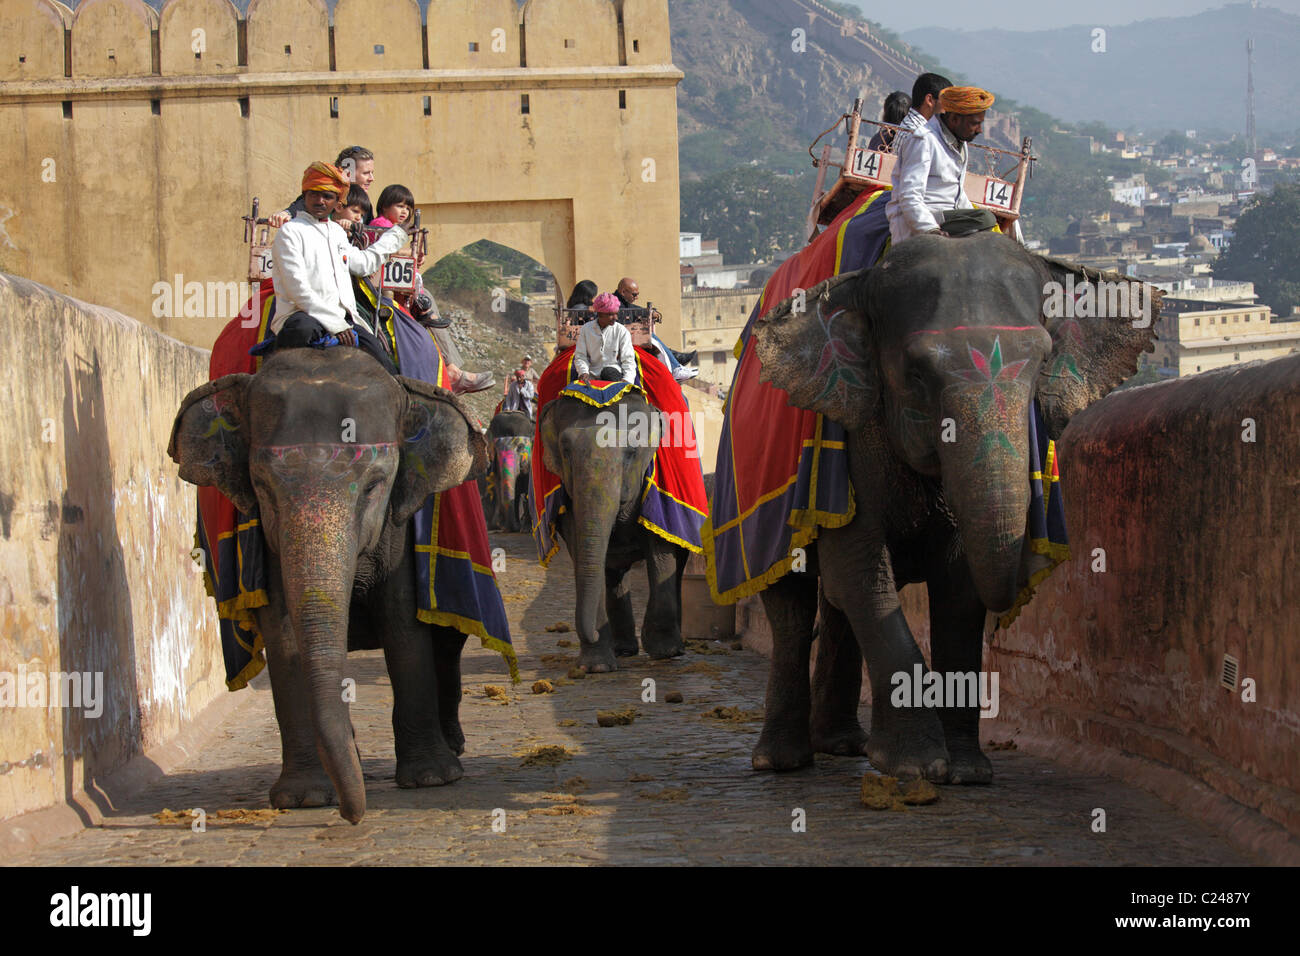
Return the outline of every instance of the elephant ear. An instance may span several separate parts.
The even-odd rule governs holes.
[[[408,395],[400,430],[401,454],[399,467],[390,499],[392,519],[397,524],[405,523],[431,494],[450,489],[486,473],[488,465],[487,442],[469,414],[449,390],[415,379],[399,376],[398,380]]]
[[[167,452],[179,466],[179,477],[196,485],[214,487],[233,502],[240,512],[252,515],[258,509],[249,474],[249,439],[247,411],[245,405],[247,387],[252,378],[248,373],[225,375],[194,390],[185,397],[175,419]]]
[[[1163,292],[1121,273],[1089,269],[1059,260],[1044,258],[1039,266],[1043,276],[1042,320],[1054,343],[1037,380],[1037,394],[1050,437],[1058,439],[1072,416],[1107,394],[1136,371],[1138,354],[1153,351]]]
[[[863,427],[878,402],[879,388],[872,347],[870,324],[860,295],[855,295],[864,273],[852,272],[836,276],[779,303],[755,323],[756,351],[761,364],[759,379],[787,392],[791,405],[818,412],[854,431]]]

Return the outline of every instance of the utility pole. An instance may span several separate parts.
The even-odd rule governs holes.
[[[1253,77],[1253,54],[1254,44],[1253,37],[1248,37],[1246,45],[1248,66],[1247,98],[1246,135],[1246,148],[1249,156],[1255,157],[1257,145],[1256,138],[1255,109],[1255,95]]]
[[[1255,25],[1255,16],[1254,11],[1258,6],[1258,0],[1251,0],[1250,10],[1247,14],[1248,20],[1248,35],[1246,44],[1247,60],[1247,104],[1246,127],[1246,145],[1248,156],[1256,158],[1257,144],[1255,114],[1255,94],[1253,76],[1253,58],[1254,44],[1253,33]]]

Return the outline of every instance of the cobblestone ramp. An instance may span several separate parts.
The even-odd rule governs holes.
[[[262,675],[204,753],[124,804],[104,825],[45,845],[12,863],[47,865],[291,865],[590,864],[816,864],[1239,865],[1253,863],[1217,834],[1174,810],[1152,795],[1106,778],[1077,773],[1016,751],[994,751],[995,783],[989,787],[942,787],[938,803],[896,811],[870,811],[859,805],[859,786],[870,765],[863,758],[819,757],[815,768],[781,775],[753,773],[748,760],[760,728],[767,664],[758,654],[705,644],[672,662],[623,661],[621,672],[572,681],[565,676],[577,654],[575,633],[546,632],[546,625],[572,621],[573,591],[570,564],[562,551],[546,573],[537,566],[531,540],[521,535],[496,535],[492,543],[508,552],[501,584],[520,655],[523,683],[511,687],[498,655],[467,648],[462,722],[467,736],[464,779],[447,788],[397,789],[391,726],[391,690],[380,651],[353,655],[348,662],[359,696],[352,708],[367,783],[368,815],[354,828],[330,808],[270,813],[267,794],[279,770],[279,744],[268,683]],[[206,832],[154,819],[162,809],[204,809]],[[528,761],[527,750],[561,746],[568,751],[555,766]],[[597,712],[637,710],[631,724],[600,728]],[[644,574],[633,571],[638,620],[644,603]],[[740,720],[703,717],[715,707],[737,708]],[[1092,810],[1106,809],[1107,832],[1092,832]],[[643,679],[654,678],[657,703],[643,702]],[[554,693],[533,694],[530,686],[540,678],[555,683]],[[506,688],[505,701],[487,696],[486,684]],[[795,832],[796,810],[804,811],[806,832]],[[220,818],[218,811],[264,811]],[[680,703],[664,702],[672,690],[683,695]]]

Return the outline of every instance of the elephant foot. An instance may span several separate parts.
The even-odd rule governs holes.
[[[814,761],[814,751],[806,736],[790,734],[769,733],[766,726],[752,754],[752,766],[755,771],[789,771],[812,765]]]
[[[931,713],[907,720],[894,719],[889,727],[873,731],[867,740],[866,755],[874,768],[882,773],[893,776],[902,781],[922,778],[935,783],[947,783],[949,776],[949,755],[938,719]]]
[[[396,777],[397,786],[403,788],[442,786],[450,784],[464,777],[463,767],[456,755],[449,751],[444,754],[418,758],[406,758],[398,762]]]
[[[292,772],[285,770],[270,790],[270,798],[271,806],[276,809],[287,809],[329,806],[336,805],[338,800],[333,784],[323,770],[315,772]]]
[[[581,649],[577,665],[589,674],[614,672],[618,669],[614,653],[610,644],[590,645],[584,643]]]
[[[866,756],[868,736],[856,719],[837,724],[821,726],[814,723],[811,734],[813,750],[818,753],[842,756]]]
[[[630,642],[626,640],[615,640],[614,645],[615,657],[636,657],[639,653],[639,648],[635,636]]]
[[[668,659],[684,655],[685,651],[685,646],[680,636],[670,639],[651,640],[647,641],[644,634],[642,640],[645,645],[647,654],[653,659],[658,660]]]
[[[992,782],[993,768],[990,760],[981,750],[977,744],[955,744],[950,742],[948,746],[949,754],[947,783],[951,784],[964,785],[986,785]]]
[[[445,741],[454,755],[459,756],[463,754],[465,749],[465,736],[458,718],[452,718],[441,723],[441,727]]]

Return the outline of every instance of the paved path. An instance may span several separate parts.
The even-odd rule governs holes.
[[[789,774],[755,774],[748,761],[761,724],[755,719],[719,720],[701,716],[717,706],[761,713],[767,667],[763,657],[714,644],[669,663],[636,658],[615,674],[565,681],[577,635],[546,632],[547,625],[572,619],[572,571],[563,551],[545,573],[537,566],[530,538],[495,534],[492,542],[507,549],[508,568],[500,578],[525,680],[511,689],[499,656],[467,648],[462,722],[467,736],[464,779],[449,787],[405,791],[395,786],[390,687],[380,652],[352,655],[348,664],[359,694],[352,709],[367,782],[368,813],[359,826],[344,824],[333,807],[275,814],[264,809],[279,768],[279,743],[265,674],[201,755],[132,799],[100,827],[45,845],[12,863],[82,865],[123,864],[582,864],[596,862],[664,864],[1133,864],[1230,865],[1256,862],[1233,850],[1220,836],[1144,792],[1106,778],[1082,774],[1016,751],[994,751],[995,785],[976,788],[942,787],[938,803],[899,811],[867,811],[858,800],[866,759],[819,757],[817,767]],[[198,807],[207,813],[206,832],[157,822],[156,811]],[[556,766],[526,765],[525,750],[561,746],[571,753]],[[632,707],[639,713],[631,725],[599,728],[595,713]],[[1091,832],[1091,810],[1107,809],[1107,833]],[[554,693],[535,695],[529,689],[538,677],[559,682]],[[487,698],[485,684],[508,686],[508,703]],[[655,679],[657,703],[642,702],[642,680]],[[244,819],[217,818],[218,811],[260,810]],[[795,810],[803,810],[807,831],[794,832]],[[681,692],[683,703],[663,702],[669,691]]]

